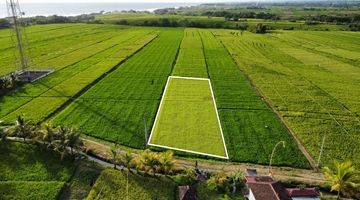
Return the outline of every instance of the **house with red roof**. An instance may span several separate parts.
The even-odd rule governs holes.
[[[297,188],[286,188],[282,186],[279,182],[274,180],[271,176],[260,176],[254,175],[252,176],[246,176],[246,185],[248,189],[248,193],[245,197],[250,200],[320,200],[320,193],[314,188],[307,188],[303,189]]]

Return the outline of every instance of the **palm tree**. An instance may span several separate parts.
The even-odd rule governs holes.
[[[160,164],[162,170],[165,174],[169,174],[169,173],[173,172],[174,168],[175,164],[174,166],[173,152],[171,151],[167,151],[161,155],[159,161],[160,161],[159,165]]]
[[[236,171],[230,178],[232,183],[233,191],[231,192],[236,193],[237,188],[236,187],[237,184],[240,183],[244,176],[244,173],[243,172],[239,170],[240,171]]]
[[[68,142],[69,142],[67,138],[66,137],[67,133],[69,132],[69,128],[64,126],[60,126],[54,136],[54,140],[51,142],[51,146],[53,146],[54,150],[55,151],[61,154],[61,160],[63,160],[63,159],[68,152],[67,150]]]
[[[340,194],[344,194],[345,195],[349,189],[357,188],[360,186],[358,178],[359,173],[352,164],[352,163],[348,161],[342,163],[335,161],[334,164],[334,168],[324,167],[324,173],[326,178],[329,182],[331,186],[331,191],[337,191],[337,199],[340,199]]]
[[[226,190],[227,186],[229,181],[225,173],[226,172],[220,171],[215,173],[214,173],[207,182],[208,186],[211,190],[224,191]]]
[[[68,131],[65,136],[65,138],[66,136],[67,146],[70,147],[71,155],[73,155],[73,153],[74,149],[78,149],[82,147],[83,143],[81,139],[80,138],[81,133],[80,133],[74,129],[73,128],[69,128]]]
[[[147,149],[141,153],[139,159],[139,163],[141,166],[142,170],[146,172],[147,173],[152,172],[154,176],[157,170],[160,166],[158,158],[159,157],[148,149]]]
[[[115,147],[117,146],[113,147],[110,149],[110,150],[112,158],[111,161],[114,165],[114,168],[115,170],[118,162],[118,149]]]
[[[39,132],[37,140],[49,149],[51,146],[53,141],[54,141],[57,130],[53,127],[51,123],[47,123],[43,125],[43,126]]]
[[[7,138],[7,134],[8,134],[6,130],[4,128],[0,128],[0,142],[5,142]]]
[[[121,164],[123,164],[128,170],[129,171],[131,172],[131,170],[130,170],[133,165],[134,159],[134,157],[131,152],[127,152],[123,154],[121,154],[120,159]]]
[[[37,128],[36,125],[33,124],[25,120],[22,116],[18,116],[17,120],[16,121],[15,126],[12,128],[11,133],[12,136],[17,137],[23,138],[25,142],[25,139],[33,136],[36,131]]]

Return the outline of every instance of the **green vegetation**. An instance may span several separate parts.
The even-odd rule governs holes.
[[[158,174],[151,176],[138,170],[136,172],[127,170],[119,171],[112,169],[108,169],[104,170],[95,184],[88,197],[88,199],[112,199],[115,197],[122,199],[179,199],[178,195],[179,191],[178,186],[184,186],[188,185],[196,189],[196,194],[199,200],[230,199],[236,199],[243,200],[244,198],[240,191],[244,188],[243,181],[243,172],[238,172],[231,175],[227,175],[223,172],[210,173],[197,171],[193,168],[187,168],[186,171],[180,171],[175,175],[170,176]],[[200,174],[207,180],[197,180],[196,177]],[[140,155],[141,159],[145,159],[144,155]]]
[[[31,181],[0,181],[0,197],[5,200],[10,199],[24,200],[29,199],[41,199],[54,200],[58,199],[60,191],[64,188],[64,182],[50,181],[45,182]]]
[[[182,78],[170,77],[160,108],[149,143],[154,145],[158,145],[201,153],[214,155],[227,158],[227,154],[222,135],[221,129],[216,112],[209,81],[207,80],[183,79]]]
[[[213,30],[216,37],[221,40],[236,61],[240,70],[247,75],[260,92],[284,120],[287,125],[296,135],[313,158],[317,161],[324,133],[326,134],[324,154],[321,160],[324,165],[332,163],[334,159],[341,160],[352,160],[355,165],[359,165],[360,155],[360,140],[358,134],[360,127],[359,118],[360,108],[358,103],[360,74],[359,63],[359,34],[351,32],[327,32],[293,31],[283,31],[272,34],[258,35],[233,31]]]
[[[103,169],[103,168],[92,162],[85,161],[81,161],[77,167],[75,172],[71,179],[63,190],[59,199],[86,199],[95,182],[100,175]]]
[[[1,167],[0,176],[0,193],[1,199],[57,199],[64,185],[70,178],[74,170],[71,159],[65,159],[61,162],[59,155],[50,152],[44,151],[33,145],[14,142],[5,142],[0,145],[0,169]]]
[[[107,169],[102,172],[99,178],[96,182],[87,199],[153,199],[176,199],[176,189],[175,185],[170,179],[164,178],[145,177],[137,174],[133,174],[129,172],[120,172],[116,170]]]
[[[54,122],[58,124],[71,124],[76,126],[88,134],[95,137],[115,142],[132,147],[141,148],[145,147],[144,119],[145,119],[148,133],[150,132],[161,97],[167,79],[171,72],[173,63],[176,57],[179,45],[183,34],[181,29],[162,29],[158,37],[114,71],[108,75],[55,117]]]
[[[208,78],[206,63],[203,52],[201,39],[197,29],[185,29],[183,39],[180,48],[178,57],[172,73],[172,75],[177,76],[189,77]]]
[[[48,68],[56,69],[54,73],[34,83],[23,85],[7,93],[0,97],[0,119],[11,125],[20,114],[34,122],[44,122],[51,120],[57,125],[62,124],[74,126],[88,135],[130,147],[141,149],[145,147],[145,136],[150,133],[167,79],[169,75],[210,78],[229,155],[231,161],[268,164],[273,146],[281,140],[286,140],[286,148],[277,152],[274,158],[274,165],[306,168],[310,166],[287,129],[288,127],[313,158],[317,160],[324,133],[326,133],[324,154],[321,160],[322,164],[330,164],[334,158],[341,160],[351,160],[357,167],[360,158],[358,130],[360,129],[358,96],[359,96],[360,37],[357,32],[335,31],[271,31],[266,34],[254,34],[246,31],[198,29],[137,27],[103,24],[60,24],[56,25],[30,26],[28,31],[32,52],[32,62],[34,67],[43,69]],[[8,30],[0,30],[0,74],[4,75],[16,69],[12,59],[13,49]],[[129,18],[143,17],[145,20],[150,14],[122,14]],[[246,23],[254,22],[255,25],[266,20],[250,19]],[[204,20],[210,20],[203,16],[198,18]],[[222,18],[213,17],[221,23]],[[165,13],[162,17],[173,16]],[[101,15],[105,18],[111,15]]]
[[[356,170],[355,166],[353,166],[351,162],[346,162],[340,163],[335,161],[334,163],[334,167],[328,168],[330,167],[324,167],[324,172],[325,176],[329,183],[331,187],[331,191],[336,191],[337,193],[337,199],[339,199],[341,193],[345,196],[350,198],[352,195],[356,195],[357,193],[357,197],[359,197],[360,185],[360,172]]]
[[[287,145],[285,149],[278,152],[274,162],[275,165],[285,165],[301,167],[309,167],[308,163],[298,148],[293,139],[273,112],[259,96],[244,75],[239,70],[229,54],[220,41],[215,38],[213,32],[206,30],[201,30],[200,33],[203,42],[205,58],[207,62],[208,72],[211,79],[222,125],[226,144],[230,158],[235,161],[265,164],[269,162],[269,156],[275,144],[282,140],[286,141]]]
[[[84,89],[99,79],[103,74],[108,72],[117,67],[117,65],[152,40],[155,36],[150,29],[134,28],[121,28],[110,26],[105,26],[103,30],[106,30],[104,34],[90,31],[89,36],[85,37],[79,36],[83,39],[86,38],[91,40],[83,43],[74,37],[72,42],[75,46],[68,47],[70,52],[64,53],[68,49],[62,50],[56,58],[49,59],[43,55],[39,60],[43,66],[53,66],[56,71],[49,76],[40,80],[32,84],[28,84],[20,89],[4,97],[0,97],[0,101],[4,109],[1,109],[0,116],[6,123],[13,123],[18,115],[25,115],[28,119],[36,121],[40,120],[44,120],[68,102],[70,101]],[[66,38],[62,38],[56,45],[67,45]],[[50,43],[46,48],[57,48]],[[84,31],[81,25],[75,30]],[[80,44],[85,45],[78,49]],[[94,25],[86,25],[90,28]],[[42,50],[38,52],[44,52],[44,48]],[[53,56],[50,52],[48,55]],[[39,67],[39,65],[34,66]]]
[[[96,16],[96,19],[103,23],[110,24],[128,25],[135,26],[146,26],[169,27],[186,27],[209,28],[224,28],[229,29],[252,30],[260,23],[266,25],[269,30],[277,30],[279,29],[286,30],[351,30],[357,28],[352,26],[343,24],[327,23],[320,22],[318,23],[312,24],[302,20],[297,21],[285,19],[281,20],[275,20],[256,18],[249,18],[245,16],[235,21],[229,17],[221,15],[217,16],[212,16],[206,12],[202,15],[198,16],[183,14],[173,14],[169,13],[163,14],[135,13],[115,13],[100,15]]]

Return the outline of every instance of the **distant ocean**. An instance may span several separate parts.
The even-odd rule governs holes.
[[[25,17],[35,16],[40,15],[46,16],[53,15],[72,16],[82,14],[86,14],[103,11],[107,12],[112,11],[132,10],[143,11],[149,11],[151,12],[157,9],[164,8],[175,7],[192,6],[198,4],[190,3],[24,3],[20,4],[21,10],[25,13]],[[0,18],[7,17],[7,12],[6,5],[3,0],[0,4]]]

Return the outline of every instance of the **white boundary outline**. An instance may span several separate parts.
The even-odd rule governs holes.
[[[196,154],[225,159],[229,159],[228,153],[224,137],[220,120],[218,113],[217,107],[213,90],[211,83],[211,80],[207,78],[197,78],[189,77],[173,76],[169,76],[167,80],[167,82],[165,88],[157,113],[151,132],[147,145],[152,146],[169,149],[186,152]],[[226,156],[222,156],[211,154],[204,153],[188,150],[176,148],[168,146],[159,145],[150,143],[153,133],[154,133],[156,124],[158,120],[158,116],[159,116],[166,93],[168,89],[169,83],[172,78],[177,79],[199,80],[208,81],[210,88],[213,101],[217,118],[221,134]]]

